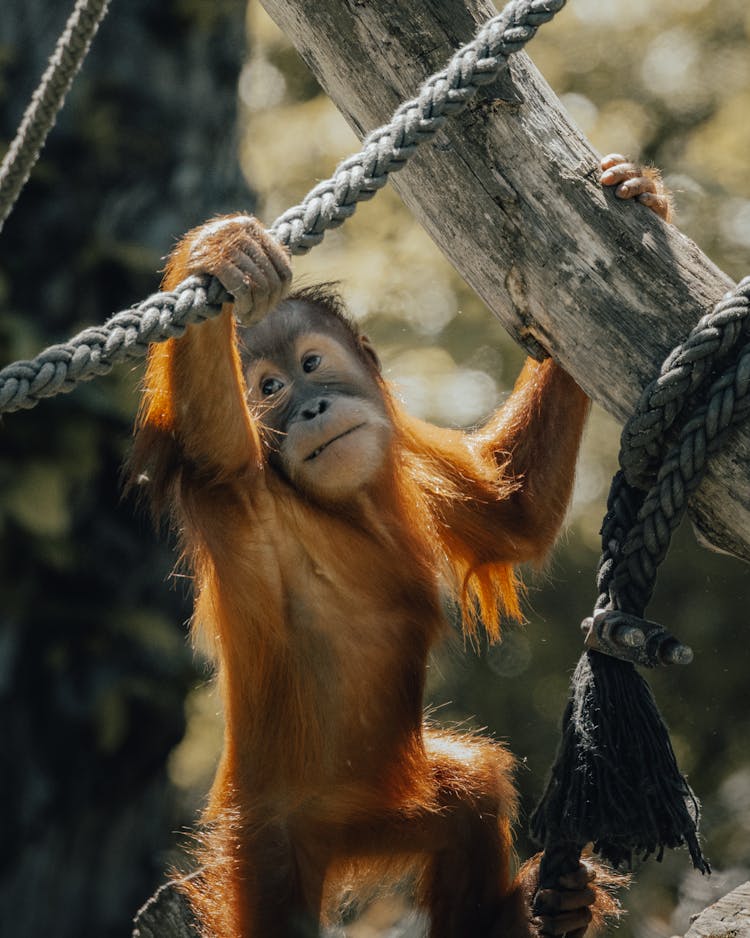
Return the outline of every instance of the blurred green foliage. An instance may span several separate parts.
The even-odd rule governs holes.
[[[174,559],[165,538],[159,540],[132,503],[122,503],[120,479],[137,401],[138,370],[124,369],[29,411],[5,416],[0,425],[0,717],[4,738],[0,753],[0,841],[0,922],[13,924],[15,938],[45,934],[106,937],[127,934],[133,913],[165,876],[165,857],[174,846],[172,830],[189,820],[167,776],[167,758],[185,731],[184,696],[196,677],[183,626],[189,615],[189,589],[168,583]],[[236,83],[245,49],[244,4],[239,0],[208,5],[175,0],[156,5],[139,0],[112,6],[30,180],[0,236],[0,361],[24,358],[141,299],[157,289],[160,259],[186,228],[249,197],[236,160]],[[73,5],[37,0],[12,0],[0,7],[0,143],[6,148]]]

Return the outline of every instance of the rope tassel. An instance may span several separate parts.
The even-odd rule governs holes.
[[[577,851],[591,841],[597,854],[616,867],[631,866],[634,856],[645,858],[655,854],[661,860],[664,849],[687,845],[695,868],[706,874],[711,869],[703,856],[696,836],[700,805],[686,780],[680,773],[666,728],[648,685],[632,664],[589,650],[581,656],[572,680],[571,695],[563,719],[562,740],[545,793],[531,820],[531,834],[539,844],[569,843]],[[553,882],[560,875],[552,871]]]

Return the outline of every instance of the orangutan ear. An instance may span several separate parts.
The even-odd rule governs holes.
[[[369,338],[365,335],[359,335],[359,343],[366,356],[370,358],[379,373],[381,373],[382,369],[380,359],[376,351]]]

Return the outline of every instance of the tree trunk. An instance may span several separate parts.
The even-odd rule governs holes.
[[[481,91],[466,113],[454,118],[392,181],[405,203],[461,274],[520,343],[533,353],[548,350],[576,379],[592,398],[621,421],[629,415],[642,387],[656,376],[661,361],[732,284],[731,280],[674,227],[667,226],[646,210],[620,204],[598,184],[598,156],[561,108],[559,101],[525,54],[512,55],[507,73]],[[402,100],[415,96],[421,81],[444,63],[495,12],[486,0],[375,0],[262,0],[264,6],[291,40],[360,137],[385,122]],[[750,455],[750,429],[736,432],[724,453],[715,459],[691,505],[691,514],[706,542],[750,560],[750,483],[744,468]]]

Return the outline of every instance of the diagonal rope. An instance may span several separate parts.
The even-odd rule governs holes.
[[[109,0],[78,0],[50,59],[49,63],[25,113],[18,131],[0,166],[0,231],[30,174],[76,74],[80,68],[98,28],[106,13]]]
[[[501,13],[481,27],[474,39],[456,52],[446,67],[426,80],[415,98],[401,105],[388,123],[370,134],[365,140],[361,151],[339,164],[332,177],[318,184],[300,204],[286,211],[271,226],[270,232],[294,254],[303,254],[322,240],[325,230],[339,226],[353,214],[357,202],[367,200],[386,184],[389,174],[402,168],[420,144],[432,138],[448,118],[464,111],[481,86],[495,80],[511,54],[520,50],[535,34],[539,26],[549,21],[564,6],[565,0],[517,0],[508,4]]]
[[[482,26],[473,40],[454,53],[446,68],[427,79],[416,97],[400,106],[389,123],[369,134],[359,152],[340,163],[331,178],[315,186],[300,204],[284,212],[272,225],[269,232],[293,254],[303,254],[319,243],[328,229],[337,227],[354,213],[357,203],[371,198],[387,182],[389,174],[402,168],[420,144],[432,138],[449,117],[463,112],[480,87],[496,79],[512,53],[519,51],[535,34],[539,26],[551,20],[565,5],[565,0],[512,0],[501,13]],[[68,342],[48,349],[30,361],[16,362],[0,370],[0,413],[32,408],[41,399],[72,390],[78,383],[108,372],[118,362],[144,357],[148,343],[163,341],[182,331],[186,325],[219,313],[222,298],[230,299],[216,283],[192,277],[170,294],[158,294],[131,309],[117,314],[100,327],[85,330]],[[140,321],[147,318],[147,329]]]

